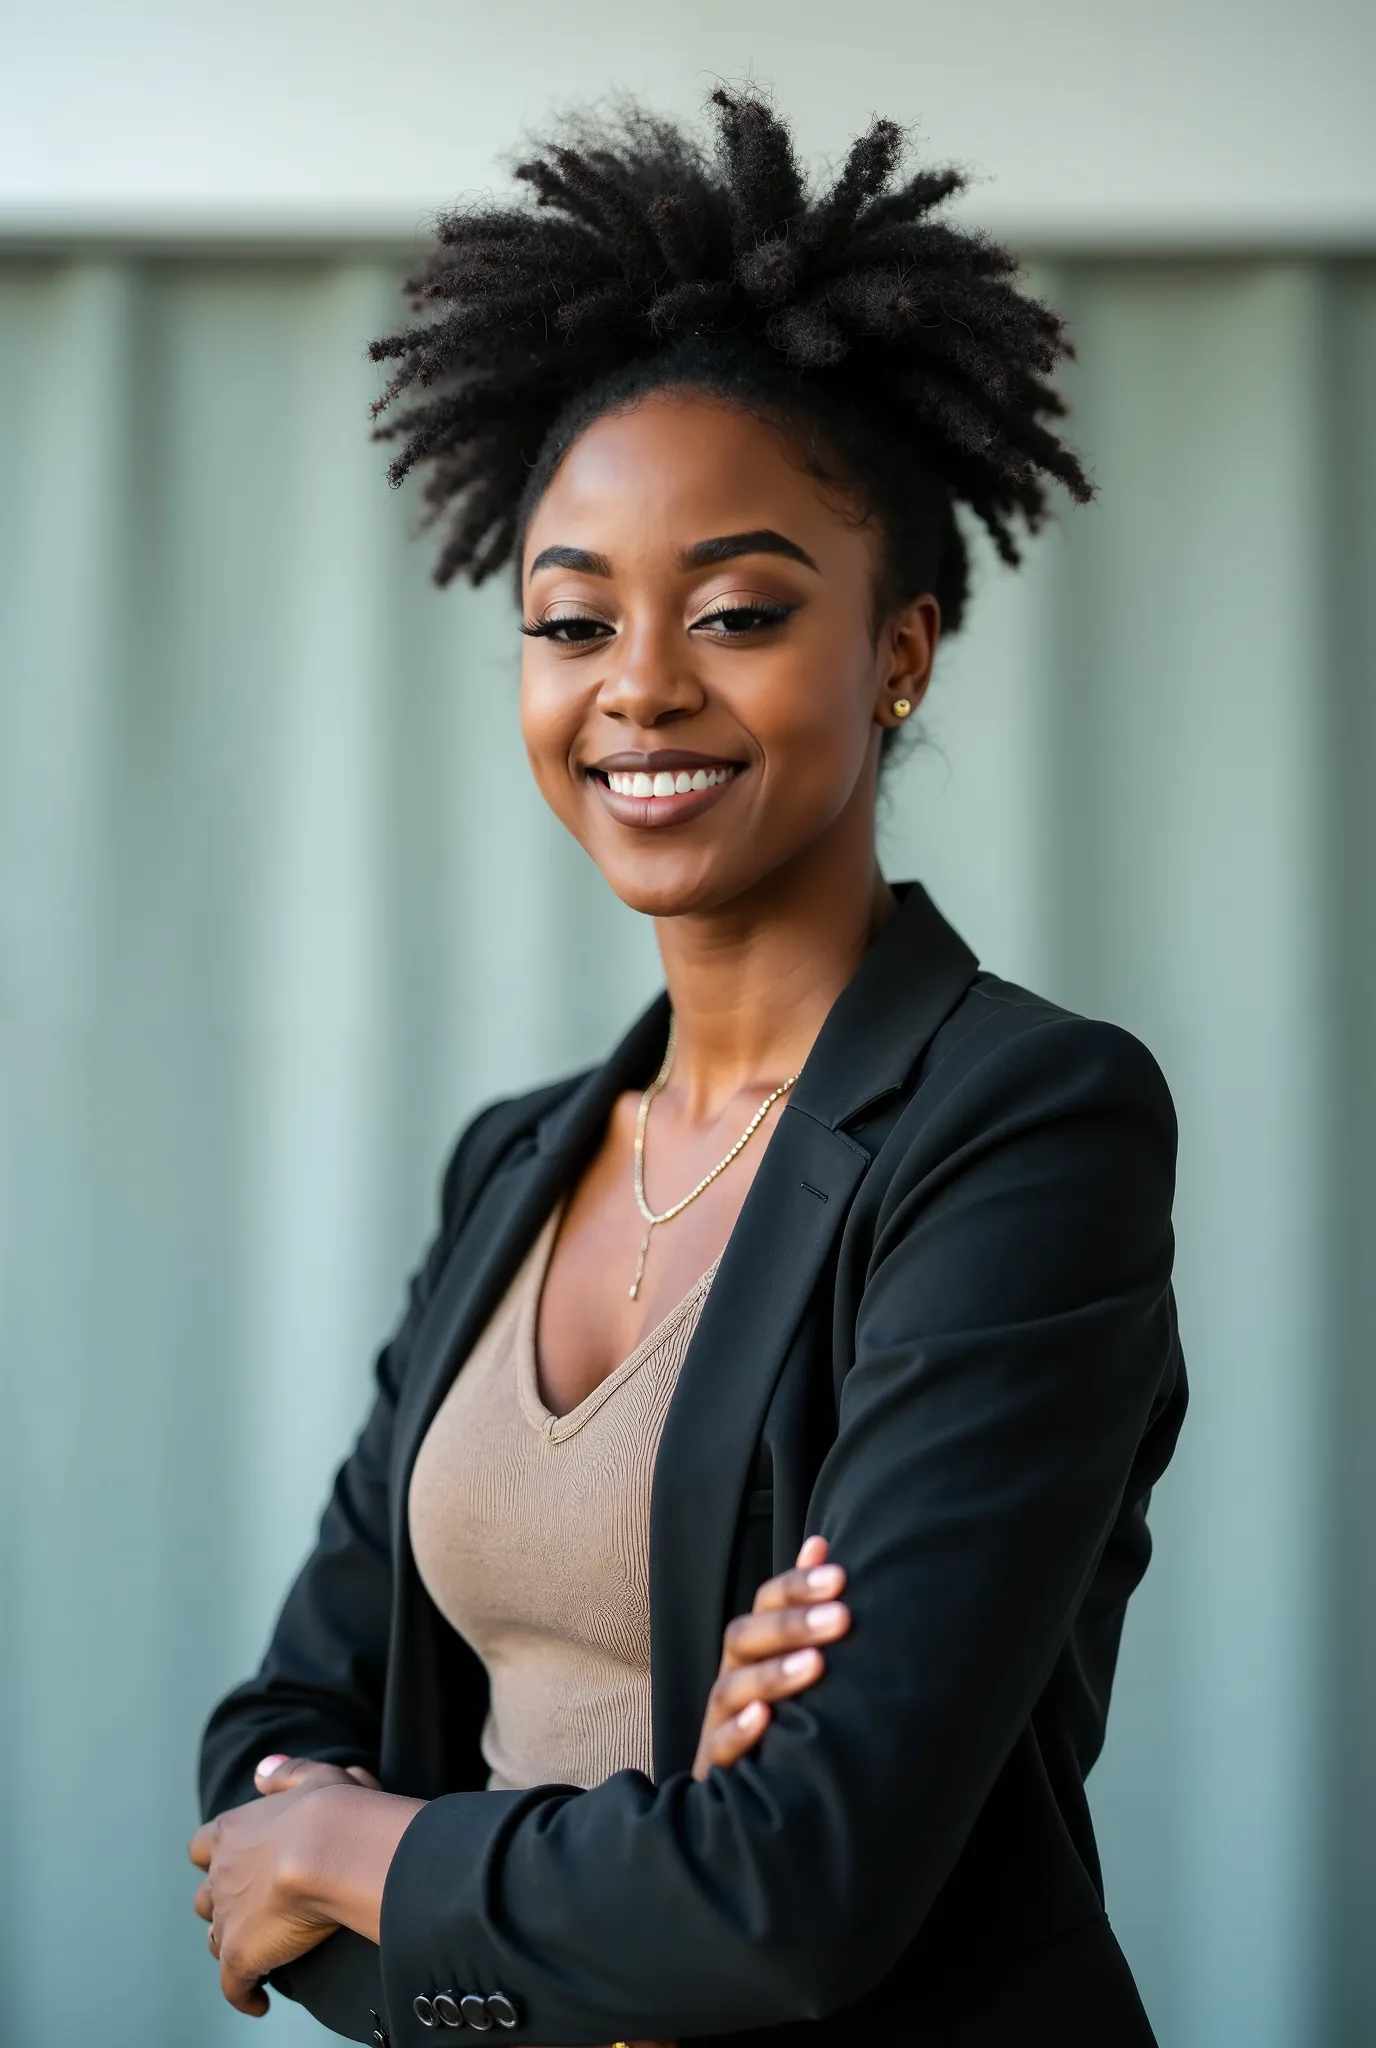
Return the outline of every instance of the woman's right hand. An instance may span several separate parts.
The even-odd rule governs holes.
[[[771,1717],[771,1702],[797,1695],[816,1683],[826,1667],[821,1645],[839,1640],[850,1629],[850,1611],[840,1598],[846,1582],[843,1567],[829,1562],[827,1541],[815,1536],[805,1540],[793,1569],[765,1582],[758,1590],[751,1613],[734,1619],[726,1628],[720,1670],[710,1694],[693,1769],[694,1778],[703,1779],[713,1766],[729,1768],[759,1742]]]
[[[729,1768],[758,1743],[771,1717],[771,1702],[799,1694],[818,1681],[826,1667],[821,1645],[841,1639],[850,1627],[850,1612],[840,1598],[845,1586],[844,1568],[829,1562],[826,1539],[811,1537],[804,1542],[794,1568],[765,1582],[757,1592],[751,1613],[731,1621],[725,1632],[721,1665],[708,1702],[693,1770],[694,1778],[704,1779],[712,1767]],[[259,1790],[267,1794],[296,1784],[292,1771],[277,1771],[287,1759],[273,1755],[259,1768]],[[376,1780],[360,1767],[293,1766],[328,1780],[376,1785]],[[625,2048],[676,2048],[676,2044],[636,2041]]]

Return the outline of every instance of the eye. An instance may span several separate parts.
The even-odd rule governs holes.
[[[757,601],[748,604],[728,603],[704,614],[690,629],[695,632],[704,632],[710,637],[725,639],[754,633],[783,623],[798,607],[784,602]]]
[[[527,637],[545,638],[562,645],[582,645],[610,636],[613,629],[602,619],[589,615],[563,614],[539,620],[525,620],[519,629]]]

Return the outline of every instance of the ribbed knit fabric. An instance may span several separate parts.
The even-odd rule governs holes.
[[[560,1217],[557,1211],[546,1224],[435,1416],[415,1461],[408,1502],[412,1547],[420,1575],[439,1610],[482,1658],[492,1691],[481,1744],[494,1790],[563,1782],[587,1789],[628,1766],[652,1776],[648,1571],[650,1504],[654,1465],[668,1404],[716,1268],[715,1264],[621,1364],[569,1413],[557,1418],[545,1408],[538,1392],[536,1338],[539,1297]]]

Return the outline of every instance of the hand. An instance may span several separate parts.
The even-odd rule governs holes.
[[[395,1799],[381,1792],[373,1775],[363,1769],[270,1756],[258,1768],[254,1780],[264,1797],[229,1811],[199,1829],[190,1844],[191,1860],[208,1874],[195,1895],[195,1911],[211,1923],[207,1942],[220,1964],[222,1992],[243,2013],[259,2017],[269,2009],[261,1980],[274,1968],[298,1958],[342,1925],[373,1914],[374,1904],[364,1896],[335,1911],[322,1878],[325,1866],[331,1867],[337,1890],[342,1879],[379,1894],[392,1849],[422,1802]],[[365,1865],[382,1859],[380,1879],[374,1870],[350,1870],[349,1837],[359,1837]],[[362,1818],[354,1802],[364,1802],[371,1826],[354,1826]],[[340,1809],[341,1794],[349,1801],[347,1814]]]
[[[734,1619],[726,1629],[720,1671],[710,1694],[693,1769],[694,1778],[704,1779],[713,1765],[728,1769],[759,1742],[772,1715],[769,1702],[797,1695],[818,1681],[826,1665],[819,1645],[841,1639],[850,1628],[851,1614],[839,1597],[845,1586],[844,1568],[829,1562],[826,1539],[809,1537],[800,1550],[795,1568],[765,1582],[757,1593],[751,1614]]]

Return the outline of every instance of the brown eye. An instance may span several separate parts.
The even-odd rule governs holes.
[[[602,619],[584,615],[564,615],[549,619],[523,622],[520,630],[527,637],[548,638],[557,644],[574,645],[586,644],[595,639],[609,637],[612,630]]]
[[[797,607],[780,603],[757,603],[748,605],[726,605],[706,614],[693,625],[692,631],[706,631],[711,637],[728,638],[750,633],[780,624],[790,616]]]

